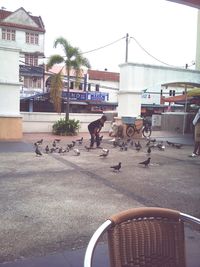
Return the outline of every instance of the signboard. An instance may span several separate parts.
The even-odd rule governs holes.
[[[86,100],[93,101],[108,101],[109,99],[109,93],[97,92],[69,92],[69,98],[70,100],[83,101],[88,101]],[[64,91],[62,93],[62,97],[67,98],[67,96],[68,92]]]
[[[70,92],[69,95],[69,99],[72,100],[78,100],[82,101],[86,100],[85,101],[87,100],[86,95],[86,93],[72,92]],[[64,91],[62,93],[62,97],[67,98],[68,92]]]
[[[19,65],[19,74],[22,76],[40,77],[43,77],[44,72],[44,68],[41,66],[35,66],[23,65]]]
[[[87,100],[98,101],[108,101],[109,99],[109,93],[97,92],[87,92]]]

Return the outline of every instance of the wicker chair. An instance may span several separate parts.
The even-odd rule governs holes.
[[[101,225],[92,236],[87,247],[84,260],[84,267],[92,267],[92,262],[93,254],[98,241],[104,232],[107,232],[110,263],[110,267],[186,267],[185,254],[184,231],[184,226],[185,222],[197,224],[200,227],[200,220],[194,217],[175,210],[160,208],[145,208],[136,208],[127,210],[112,216]]]

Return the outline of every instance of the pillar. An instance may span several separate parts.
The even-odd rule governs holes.
[[[0,49],[1,74],[0,79],[0,140],[18,140],[22,138],[22,119],[20,115],[20,87],[21,83],[19,83],[19,51],[20,50],[1,46]]]
[[[196,51],[196,61],[195,66],[196,70],[200,70],[200,10],[198,10],[198,14],[197,25],[197,36]]]

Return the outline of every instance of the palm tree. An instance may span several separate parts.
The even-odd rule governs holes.
[[[70,73],[71,69],[74,69],[76,73],[76,81],[78,82],[81,72],[81,67],[85,67],[90,68],[90,64],[87,58],[83,57],[81,51],[76,47],[71,46],[71,44],[64,38],[62,37],[55,39],[54,46],[56,49],[57,45],[61,45],[62,48],[64,53],[64,56],[56,55],[52,55],[49,59],[47,65],[47,70],[51,68],[53,65],[63,63],[67,73],[67,106],[65,119],[69,121],[69,97],[70,77]],[[60,87],[62,84],[61,80],[62,80],[61,72],[59,73],[54,75],[52,79],[51,87],[51,91],[53,87],[55,92],[56,90],[58,94],[53,94],[56,95],[55,102],[53,103],[57,103],[55,106],[59,105],[57,96],[60,94],[60,99],[62,91],[61,93]],[[57,81],[57,86],[55,86],[55,81]],[[54,86],[52,84],[53,82]]]

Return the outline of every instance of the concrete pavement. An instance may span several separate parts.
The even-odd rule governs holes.
[[[0,223],[0,265],[8,267],[27,266],[82,266],[85,249],[89,239],[98,226],[110,215],[119,211],[129,208],[143,206],[159,206],[177,209],[200,218],[199,206],[200,202],[200,158],[192,158],[188,157],[193,151],[193,139],[191,135],[183,135],[172,133],[154,131],[152,137],[157,140],[170,141],[185,144],[180,150],[166,145],[165,152],[154,148],[151,154],[151,163],[149,168],[145,168],[137,163],[147,158],[145,139],[140,140],[143,147],[139,153],[133,147],[129,147],[127,151],[122,151],[118,148],[114,148],[108,135],[104,134],[102,146],[110,149],[109,157],[102,159],[99,155],[102,150],[95,149],[88,152],[83,146],[89,143],[89,137],[87,133],[74,137],[62,137],[59,145],[64,147],[72,141],[84,136],[83,145],[75,145],[81,150],[81,155],[77,156],[71,151],[61,156],[56,153],[48,155],[44,153],[42,157],[36,157],[34,152],[33,143],[41,138],[45,139],[42,146],[43,150],[46,144],[51,145],[55,137],[50,134],[26,134],[20,142],[0,142]],[[188,228],[187,235],[190,245],[188,249],[190,266],[197,267],[199,262],[198,256],[200,245],[200,237],[198,233]],[[121,172],[116,173],[111,170],[110,166],[119,162],[123,162]],[[98,251],[105,256],[105,250],[103,244]]]

